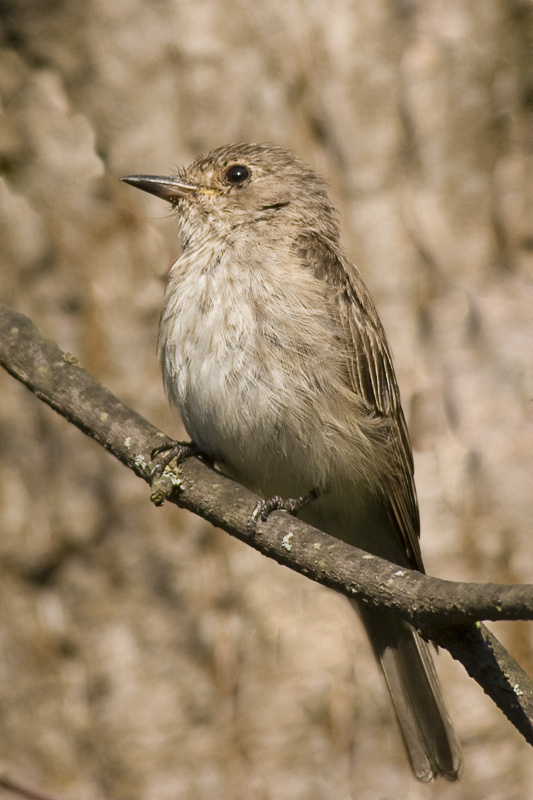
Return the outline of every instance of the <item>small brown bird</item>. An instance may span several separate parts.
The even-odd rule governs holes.
[[[280,147],[254,144],[226,145],[196,159],[190,167],[170,177],[130,176],[122,179],[171,203],[175,209],[184,249],[169,274],[159,332],[159,351],[166,389],[197,449],[217,461],[225,472],[267,499],[278,495],[278,502],[265,503],[260,512],[279,507],[298,512],[298,516],[326,532],[404,567],[424,571],[419,544],[419,518],[411,448],[388,344],[379,316],[359,273],[341,248],[336,212],[328,198],[325,182],[297,157]],[[444,704],[429,649],[414,629],[391,612],[358,607],[386,679],[416,778],[427,782],[439,774],[456,781],[461,771],[461,751]]]

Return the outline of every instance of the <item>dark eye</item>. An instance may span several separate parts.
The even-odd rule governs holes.
[[[225,181],[231,184],[237,184],[242,183],[249,179],[251,175],[249,168],[244,165],[236,164],[229,167],[226,171],[224,177]]]

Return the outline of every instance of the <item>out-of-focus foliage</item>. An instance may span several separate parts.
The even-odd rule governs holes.
[[[533,249],[533,14],[531,2],[357,0],[150,0],[0,0],[0,298],[24,312],[112,390],[171,435],[182,433],[164,398],[154,352],[164,274],[178,251],[175,226],[165,205],[118,182],[120,175],[143,172],[163,174],[213,146],[232,141],[268,141],[290,147],[328,177],[341,212],[344,241],[374,294],[390,337],[415,450],[427,569],[446,578],[527,582],[533,575],[532,417]],[[531,794],[533,767],[530,750],[464,672],[444,654],[438,659],[446,696],[465,750],[465,773],[460,785],[418,786],[410,775],[386,693],[362,632],[344,600],[282,569],[176,508],[153,509],[145,486],[3,373],[0,377],[0,738],[3,761],[14,775],[67,796],[167,800],[314,800],[381,797],[522,800]],[[533,666],[527,626],[510,623],[497,631],[526,669]]]

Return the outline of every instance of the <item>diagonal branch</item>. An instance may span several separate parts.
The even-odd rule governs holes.
[[[246,523],[258,497],[195,458],[190,458],[180,468],[177,475],[167,471],[152,489],[152,501],[159,505],[166,499],[192,511],[268,556],[300,573],[363,603],[390,608],[417,627],[425,637],[446,648],[459,660],[529,742],[533,745],[533,684],[517,663],[479,620],[533,620],[533,587],[529,585],[505,585],[450,582],[404,569],[348,545],[283,513],[274,513],[255,535],[248,534]],[[122,402],[81,368],[76,359],[60,350],[56,343],[46,338],[28,318],[0,304],[0,362],[8,372],[69,421],[97,441],[146,482],[150,482],[150,454],[156,445],[169,438]]]

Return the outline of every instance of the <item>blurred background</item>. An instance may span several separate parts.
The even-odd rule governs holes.
[[[341,213],[343,242],[371,289],[388,331],[414,447],[427,572],[456,580],[525,582],[533,579],[532,414],[533,238],[533,4],[527,0],[377,0],[371,3],[354,0],[112,0],[0,0],[0,299],[23,312],[117,395],[173,437],[184,434],[164,397],[154,350],[165,274],[178,253],[177,230],[165,203],[118,182],[122,174],[165,174],[214,146],[233,141],[271,142],[291,148],[327,177]],[[369,800],[408,799],[522,800],[533,796],[532,751],[458,664],[443,652],[437,661],[447,700],[465,750],[464,777],[459,784],[418,785],[410,775],[389,701],[363,632],[344,599],[289,572],[184,511],[150,506],[146,486],[2,371],[0,378],[0,759],[13,776],[67,797],[93,800]],[[493,628],[526,670],[533,672],[531,626],[510,622]]]

